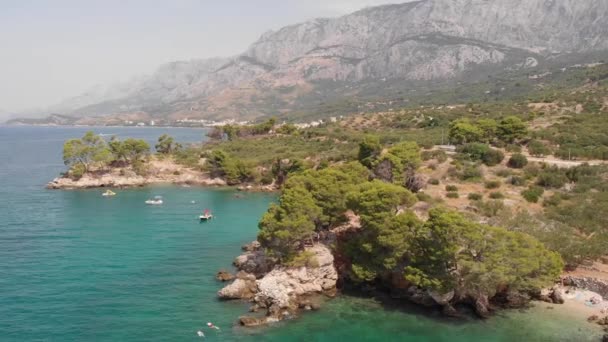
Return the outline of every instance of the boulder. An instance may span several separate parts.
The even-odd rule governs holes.
[[[556,287],[554,287],[552,292],[551,293],[550,297],[555,304],[562,304],[565,302],[562,291],[560,288]]]
[[[588,323],[589,322],[594,322],[599,320],[599,316],[597,315],[592,315],[587,318]]]
[[[229,272],[224,270],[220,270],[216,275],[216,279],[223,282],[230,281],[234,279],[236,277],[230,273]]]
[[[488,318],[490,315],[490,306],[489,301],[487,296],[483,295],[478,295],[474,300],[474,308],[477,315],[482,318]]]
[[[242,316],[240,317],[239,318],[239,322],[242,326],[251,327],[258,326],[266,324],[267,320],[265,318],[261,318],[248,316]]]
[[[448,304],[454,297],[455,293],[456,292],[452,290],[444,294],[441,294],[436,291],[429,291],[429,294],[434,301],[438,304],[442,306],[444,306]]]
[[[258,291],[254,276],[250,275],[252,276],[246,277],[238,277],[230,284],[218,291],[218,295],[220,299],[250,299],[254,297],[256,292]],[[253,279],[250,278],[253,277]]]
[[[233,264],[238,269],[255,275],[259,278],[270,271],[274,265],[273,261],[267,257],[263,251],[254,251],[252,252],[247,252],[239,256],[234,260]]]
[[[608,334],[605,334],[602,338],[602,342],[608,342]]]
[[[257,251],[261,248],[261,244],[256,240],[242,246],[242,250],[246,252],[252,252]]]

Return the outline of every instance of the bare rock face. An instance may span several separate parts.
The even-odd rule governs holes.
[[[313,253],[315,261],[314,266],[291,267],[283,266],[276,266],[262,277],[256,280],[256,275],[252,273],[247,273],[243,270],[249,267],[259,271],[261,265],[268,266],[257,251],[246,253],[235,262],[242,271],[238,273],[235,281],[218,292],[218,296],[223,299],[251,299],[253,303],[251,311],[256,312],[262,309],[266,309],[266,318],[260,318],[245,316],[240,319],[241,325],[252,326],[269,323],[295,316],[299,309],[309,310],[318,309],[318,303],[309,300],[311,296],[327,293],[331,294],[335,292],[338,274],[334,265],[334,258],[330,250],[325,245],[316,245],[306,250]]]
[[[242,272],[237,273],[236,279],[232,283],[221,289],[218,293],[218,297],[221,299],[249,299],[253,298],[258,290],[255,276],[241,271]]]
[[[233,263],[236,268],[243,271],[256,275],[258,277],[262,276],[270,271],[274,265],[274,261],[267,257],[263,251],[256,250],[244,253],[236,258]]]

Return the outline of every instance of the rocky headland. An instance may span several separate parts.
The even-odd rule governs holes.
[[[245,252],[234,260],[234,264],[238,270],[235,281],[218,291],[218,297],[225,300],[242,299],[252,302],[251,315],[239,317],[240,324],[247,326],[256,326],[296,317],[300,310],[312,310],[318,308],[321,296],[335,296],[338,275],[334,262],[334,258],[329,248],[323,244],[317,244],[305,250],[312,256],[305,265],[293,266],[277,265],[276,261],[266,255],[260,248],[258,242],[254,242],[245,246]]]

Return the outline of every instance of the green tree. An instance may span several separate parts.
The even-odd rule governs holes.
[[[297,251],[301,249],[302,244],[305,240],[310,238],[315,231],[317,222],[321,213],[321,209],[317,206],[313,197],[306,189],[300,186],[296,186],[285,189],[282,194],[278,205],[271,205],[268,211],[262,218],[259,224],[259,230],[258,239],[262,245],[266,248],[275,256],[284,262],[288,261],[297,255]]]
[[[482,141],[484,136],[484,131],[479,127],[471,122],[467,119],[459,119],[454,121],[450,124],[449,131],[449,139],[452,144],[462,144]]]
[[[508,116],[499,122],[497,129],[497,134],[499,138],[503,141],[507,143],[512,143],[517,140],[523,139],[527,134],[527,127],[525,123],[519,117],[513,116]]]
[[[166,134],[162,134],[158,139],[158,141],[155,147],[156,151],[161,154],[170,154],[174,152],[179,149],[181,145],[175,142],[173,137],[170,136]]]
[[[84,168],[84,172],[88,172],[90,167],[94,163],[104,165],[111,160],[111,154],[106,143],[102,138],[91,131],[87,131],[81,139],[70,139],[64,143],[63,152],[63,160],[65,165],[71,168],[76,165],[82,165]]]
[[[498,126],[497,122],[493,119],[489,119],[485,118],[487,119],[480,119],[476,122],[478,127],[482,132],[482,141],[486,143],[490,143],[496,137]]]
[[[367,135],[359,145],[358,159],[360,163],[369,168],[372,167],[376,159],[382,151],[382,146],[380,143],[379,137],[371,135]]]

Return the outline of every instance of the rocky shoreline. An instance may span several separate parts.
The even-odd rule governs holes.
[[[54,179],[46,185],[46,189],[76,190],[81,189],[106,188],[132,188],[163,184],[186,185],[213,187],[223,187],[228,185],[224,179],[211,177],[208,173],[186,167],[176,163],[169,158],[160,160],[153,157],[147,165],[147,171],[145,175],[138,174],[130,167],[112,167],[101,170],[95,170],[84,174],[81,178],[75,179],[65,175]],[[267,186],[251,185],[242,185],[237,188],[242,191],[258,191],[271,192],[277,190],[271,185]]]
[[[276,261],[266,255],[260,248],[259,243],[255,242],[244,246],[245,253],[236,258],[234,264],[238,270],[235,281],[221,289],[218,293],[219,299],[228,300],[240,299],[252,302],[250,310],[252,314],[239,317],[240,324],[246,326],[255,326],[262,325],[296,317],[301,310],[313,310],[319,308],[319,303],[323,296],[334,297],[337,292],[338,273],[334,265],[334,258],[329,248],[323,244],[317,244],[305,250],[311,254],[310,262],[302,266],[288,266],[276,265]]]
[[[341,272],[340,257],[335,257],[327,244],[319,243],[305,249],[312,257],[310,262],[302,266],[288,266],[278,265],[274,259],[266,255],[258,241],[243,246],[244,253],[237,257],[233,263],[238,271],[235,276],[225,271],[218,272],[217,280],[232,282],[218,291],[218,297],[222,300],[245,300],[251,303],[250,313],[239,317],[239,324],[248,327],[271,324],[283,320],[296,318],[301,312],[319,309],[324,298],[334,298],[348,281]],[[458,318],[464,316],[455,308],[461,304],[469,305],[480,318],[487,318],[496,310],[528,307],[532,301],[540,301],[563,306],[566,311],[582,303],[575,303],[572,298],[577,291],[592,290],[596,292],[586,291],[594,295],[597,291],[606,301],[605,282],[599,279],[577,278],[569,276],[562,279],[563,283],[534,293],[506,291],[492,298],[481,296],[477,298],[458,298],[459,294],[453,291],[443,294],[408,285],[395,279],[388,288],[386,284],[361,290],[371,296],[387,296],[394,299],[404,299],[422,306],[439,308],[446,316]],[[589,317],[588,311],[579,311],[581,318],[601,324],[608,322],[608,318],[601,315]]]

